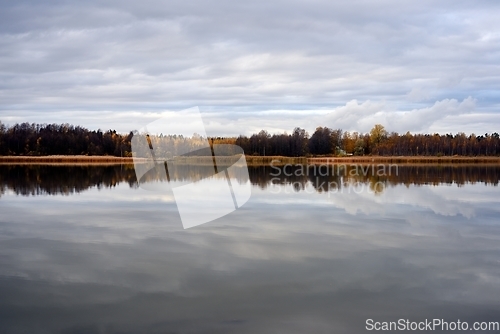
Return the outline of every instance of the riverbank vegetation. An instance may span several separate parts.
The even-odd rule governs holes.
[[[303,129],[297,127],[291,133],[271,134],[263,130],[251,136],[242,136],[231,138],[216,137],[208,138],[208,144],[234,144],[240,146],[246,156],[261,157],[268,162],[270,156],[295,157],[341,157],[370,156],[413,157],[456,157],[500,156],[500,137],[497,132],[481,135],[460,133],[454,134],[419,134],[388,132],[382,125],[376,124],[369,133],[348,132],[341,129],[333,129],[326,127],[319,127],[310,135]],[[132,157],[131,141],[135,133],[121,134],[113,130],[89,130],[83,127],[66,124],[31,124],[27,123],[17,124],[9,127],[0,122],[0,156],[52,156],[56,155],[75,156],[101,156]],[[162,135],[152,139],[152,144],[157,140],[168,140],[172,147],[185,147],[202,139],[198,136],[191,138],[170,134]],[[256,162],[260,158],[254,158]]]

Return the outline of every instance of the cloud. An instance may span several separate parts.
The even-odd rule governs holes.
[[[473,98],[469,97],[460,102],[455,99],[448,99],[436,102],[435,104],[430,107],[419,109],[415,109],[409,112],[397,113],[391,113],[387,115],[388,122],[388,126],[392,128],[399,129],[399,131],[405,131],[405,129],[415,131],[429,131],[429,127],[435,123],[449,116],[455,116],[474,111],[476,102]]]
[[[485,321],[484,314],[496,315],[499,284],[498,249],[498,229],[491,219],[499,216],[497,188],[469,184],[457,191],[451,187],[388,187],[380,197],[369,194],[341,202],[342,195],[330,197],[326,194],[295,192],[274,194],[256,187],[254,197],[242,210],[204,227],[183,232],[174,204],[147,195],[145,191],[123,184],[111,189],[91,189],[76,196],[37,196],[21,199],[12,194],[6,194],[3,214],[10,218],[2,222],[0,281],[2,309],[9,309],[13,315],[0,324],[5,329],[22,328],[31,333],[42,327],[52,332],[76,331],[97,332],[103,328],[123,329],[122,333],[146,332],[152,328],[183,332],[199,328],[232,331],[228,326],[232,324],[245,333],[265,332],[272,326],[275,333],[332,332],[324,327],[354,331],[382,305],[385,314],[400,316],[402,310],[423,319],[438,315],[451,319],[459,316],[474,321]],[[467,212],[475,212],[474,219],[468,220]],[[443,304],[460,306],[444,310]],[[386,206],[384,212],[380,212],[381,203]],[[415,225],[415,216],[423,218]],[[64,308],[64,321],[59,317]]]
[[[207,131],[211,133],[223,133],[229,135],[245,134],[250,135],[264,129],[271,133],[277,133],[290,132],[297,126],[304,128],[311,134],[317,126],[325,126],[335,129],[339,128],[348,131],[356,131],[366,133],[376,124],[383,124],[388,131],[403,133],[408,131],[426,133],[448,122],[450,117],[469,116],[474,117],[476,100],[469,97],[460,102],[455,99],[447,99],[435,102],[432,106],[409,110],[393,110],[388,103],[367,101],[361,102],[354,100],[332,110],[311,110],[303,111],[271,110],[266,112],[241,114],[237,119],[228,119],[222,114],[206,114],[205,119]],[[463,122],[456,122],[453,127],[455,131],[468,129],[467,118],[462,118]],[[485,125],[491,133],[494,129],[490,125]]]
[[[413,133],[453,133],[462,132],[480,134],[498,131],[495,124],[500,123],[500,115],[476,112],[476,100],[469,97],[460,102],[455,99],[446,99],[435,103],[427,107],[409,110],[394,110],[388,103],[368,101],[360,102],[353,100],[342,106],[332,109],[280,110],[248,111],[233,112],[229,111],[213,111],[200,109],[207,134],[211,136],[235,136],[244,135],[249,136],[258,132],[263,129],[272,134],[289,133],[296,127],[305,128],[311,135],[318,126],[325,126],[346,131],[366,133],[376,124],[383,124],[389,132],[393,131],[403,133],[409,131]],[[2,122],[12,124],[26,121],[42,123],[60,123],[71,122],[84,125],[92,129],[113,129],[125,133],[136,130],[161,117],[165,117],[175,111],[169,110],[160,110],[147,112],[135,110],[114,111],[110,110],[101,111],[90,110],[86,111],[73,111],[41,113],[33,111],[25,111],[23,115],[3,117]],[[182,133],[181,128],[178,133]]]
[[[348,102],[345,106],[337,108],[333,112],[326,116],[328,124],[335,124],[336,127],[358,131],[367,132],[376,124],[384,124],[389,131],[406,132],[406,131],[417,132],[428,132],[431,126],[435,123],[446,118],[448,116],[457,116],[474,111],[476,102],[473,98],[469,97],[460,102],[455,99],[447,99],[435,102],[432,106],[408,111],[390,110],[386,104],[367,101],[363,103],[359,103],[355,100]]]
[[[418,102],[427,100],[430,96],[430,92],[429,91],[425,89],[420,87],[415,87],[417,88],[412,88],[412,89],[407,95],[408,100],[412,101],[413,102]]]
[[[383,6],[369,1],[356,1],[350,5],[325,1],[292,3],[257,1],[250,7],[243,3],[203,1],[191,3],[171,0],[167,7],[163,2],[153,1],[147,6],[129,1],[111,2],[40,2],[21,1],[4,4],[0,17],[0,119],[18,119],[31,122],[35,119],[58,120],[90,126],[107,127],[108,119],[101,119],[99,114],[115,114],[117,126],[123,126],[123,114],[138,112],[153,113],[199,106],[201,110],[217,112],[227,119],[244,118],[272,110],[302,111],[351,109],[353,114],[344,116],[340,123],[351,124],[357,114],[368,122],[369,118],[409,119],[396,113],[428,108],[432,101],[475,99],[477,112],[499,113],[500,100],[497,93],[500,76],[496,56],[500,50],[499,36],[500,24],[495,17],[499,4],[492,2],[467,3],[419,1],[401,2],[386,0]],[[266,115],[262,121],[277,130],[288,128],[288,124],[274,125],[272,116]],[[483,125],[468,122],[472,126],[485,130]],[[88,112],[94,119],[79,117]],[[356,107],[352,101],[363,101]]]

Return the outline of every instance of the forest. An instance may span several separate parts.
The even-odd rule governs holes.
[[[236,144],[242,147],[246,155],[315,156],[334,155],[338,156],[347,155],[413,156],[452,156],[456,155],[469,156],[498,156],[500,152],[500,137],[498,133],[486,134],[478,136],[474,134],[468,135],[462,132],[455,134],[412,134],[408,132],[404,134],[386,131],[383,125],[377,124],[367,133],[350,132],[339,129],[334,130],[327,127],[318,127],[310,137],[304,129],[297,128],[290,134],[271,135],[264,130],[249,137],[240,136],[236,140]]]
[[[481,135],[460,133],[454,134],[419,134],[388,132],[383,125],[377,124],[367,133],[350,132],[326,127],[318,127],[311,136],[303,129],[297,126],[291,133],[271,134],[264,130],[252,135],[227,138],[221,137],[208,137],[209,144],[235,144],[241,147],[246,155],[259,156],[286,156],[290,157],[311,156],[361,156],[365,155],[400,156],[500,156],[500,137],[497,132]],[[34,124],[24,123],[7,126],[0,121],[0,156],[93,155],[132,157],[131,141],[135,133],[121,134],[113,130],[89,130],[83,127],[66,124]],[[199,148],[200,136],[186,137],[171,134],[161,136],[155,140],[168,140],[173,147],[187,147],[191,146],[195,149]]]

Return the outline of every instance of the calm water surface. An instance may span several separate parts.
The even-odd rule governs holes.
[[[161,186],[162,192],[147,191],[138,186],[134,171],[130,166],[98,167],[0,166],[0,333],[363,333],[368,318],[377,321],[440,319],[447,321],[500,321],[500,167],[401,167],[392,173],[355,175],[348,169],[322,173],[317,170],[304,173],[293,167],[276,177],[276,170],[262,167],[249,169],[253,196],[243,207],[220,219],[184,231],[170,187],[173,183],[199,179],[205,172],[203,167],[181,168],[170,174],[170,181],[153,176],[146,181]]]

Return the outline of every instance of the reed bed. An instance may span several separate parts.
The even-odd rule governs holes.
[[[134,162],[133,158],[129,157],[100,156],[99,156],[0,156],[0,164],[133,164]]]
[[[273,156],[246,156],[247,165],[253,166],[256,165],[270,165],[271,163],[275,166],[290,164],[308,164],[308,158],[304,157],[295,157]]]
[[[475,157],[461,156],[443,157],[421,156],[415,157],[403,156],[399,157],[391,156],[367,156],[345,157],[305,157],[261,156],[246,156],[247,165],[269,165],[272,163],[276,166],[288,164],[306,164],[310,165],[341,164],[371,164],[375,163],[382,164],[409,164],[413,165],[422,164],[485,164],[500,165],[500,157]]]
[[[384,164],[410,164],[414,165],[419,164],[500,164],[500,157],[480,157],[458,156],[439,157],[427,156],[410,157],[406,156],[399,157],[391,156],[361,156],[359,157],[322,157],[308,158],[308,164],[343,164],[347,163],[352,164],[371,164],[375,163]]]
[[[307,164],[307,157],[294,157],[272,156],[245,156],[247,165],[252,166],[256,166],[269,165],[273,162],[273,165],[278,166],[288,164]],[[177,157],[174,159],[175,163],[182,164],[190,164],[209,165],[213,164],[213,157],[209,156],[194,156],[190,157]],[[217,156],[216,160],[218,164],[230,165],[236,162],[242,155],[238,155],[236,156]]]
[[[214,162],[214,158],[211,156],[190,156],[186,157],[182,156],[184,157],[175,157],[173,160],[174,163],[179,164],[187,164],[206,165],[212,165],[213,167]]]
[[[406,164],[410,165],[427,164],[479,164],[500,165],[500,157],[473,157],[463,156],[441,157],[423,156],[415,157],[401,156],[403,157],[387,156],[328,157],[295,157],[273,156],[246,156],[246,161],[248,166],[262,166],[267,165],[282,166],[287,164],[320,165],[330,164],[334,165],[339,164]],[[133,164],[135,160],[131,157],[97,156],[0,156],[0,164],[112,164]],[[174,162],[178,164],[213,165],[215,159],[211,156],[191,156],[189,157],[175,157]],[[236,162],[240,156],[217,156],[217,163],[230,165]],[[146,159],[138,158],[135,162],[143,160],[146,163]]]

